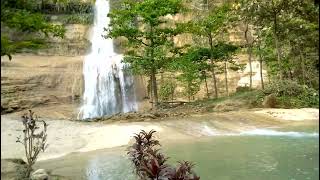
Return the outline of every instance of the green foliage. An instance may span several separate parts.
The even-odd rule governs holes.
[[[201,80],[199,76],[200,76],[199,73],[200,72],[192,71],[189,70],[184,73],[178,76],[178,80],[181,81],[185,91],[184,92],[185,95],[188,96],[188,97],[190,101],[190,98],[196,94],[200,89]]]
[[[65,31],[63,27],[59,25],[54,25],[47,22],[46,21],[43,15],[38,13],[32,13],[28,11],[24,10],[16,10],[12,11],[12,9],[4,9],[1,15],[1,22],[8,27],[11,28],[25,32],[29,33],[34,32],[41,32],[45,34],[47,37],[50,33],[54,36],[62,38],[64,34]]]
[[[176,86],[177,86],[175,82],[170,80],[166,80],[168,81],[163,82],[160,87],[159,94],[159,95],[161,99],[161,100],[165,100],[165,101],[170,99],[170,97],[172,97],[174,93]]]
[[[274,81],[267,85],[264,91],[267,94],[273,94],[273,93],[277,96],[296,96],[302,93],[304,88],[304,87],[300,85],[296,82],[294,81],[286,80],[282,81],[278,80],[279,81]]]
[[[178,57],[170,64],[170,68],[173,70],[178,70],[183,73],[178,76],[178,80],[182,82],[182,86],[183,86],[185,90],[184,94],[188,96],[189,98],[195,95],[200,89],[200,85],[202,81],[202,80],[207,77],[204,77],[204,73],[209,67],[207,63],[208,62],[206,62],[210,55],[210,50],[207,48],[196,47],[192,47],[188,49],[187,48],[187,52],[182,54]]]
[[[107,37],[117,38],[120,37],[125,37],[127,41],[126,46],[128,50],[124,61],[131,63],[131,67],[137,72],[145,74],[151,74],[152,69],[156,70],[164,67],[168,59],[166,57],[169,50],[168,47],[173,46],[172,37],[178,34],[177,30],[174,28],[164,26],[169,21],[162,17],[169,14],[173,15],[181,11],[182,5],[181,0],[150,0],[138,2],[128,1],[123,1],[121,8],[112,10],[109,14],[111,18],[110,29],[105,29],[108,33]]]
[[[211,10],[207,16],[200,15],[195,19],[191,22],[187,24],[185,28],[187,29],[187,31],[197,35],[203,36],[207,37],[206,36],[210,35],[214,37],[220,33],[220,32],[224,31],[231,19],[231,17],[229,13],[230,11],[230,5],[226,3],[221,6],[216,7]]]
[[[216,59],[226,59],[230,58],[230,56],[234,54],[238,49],[238,47],[229,43],[224,42],[220,41],[214,46],[213,53],[213,58]]]
[[[279,104],[279,107],[286,108],[305,108],[310,107],[315,108],[319,108],[319,96],[317,95],[301,95],[297,97],[287,96],[276,97]]]
[[[35,49],[39,48],[44,47],[44,39],[39,38],[43,35],[46,37],[50,36],[56,37],[63,38],[65,31],[64,27],[60,25],[55,25],[48,22],[41,13],[34,12],[28,9],[30,4],[20,5],[25,1],[13,1],[7,0],[1,2],[1,25],[5,27],[11,28],[13,31],[25,33],[39,33],[38,37],[34,37],[31,39],[22,39],[18,37],[10,37],[4,33],[2,33],[1,38],[1,56],[6,55],[11,59],[11,54],[18,52],[24,48],[30,48]]]

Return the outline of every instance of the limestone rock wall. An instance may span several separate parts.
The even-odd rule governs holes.
[[[80,98],[82,95],[83,88],[82,71],[82,63],[83,57],[79,56],[74,57],[58,56],[38,56],[26,54],[21,55],[14,55],[12,61],[10,61],[5,57],[1,57],[1,113],[7,113],[41,106],[42,107],[53,105],[57,106],[64,104],[80,104]]]
[[[79,56],[87,54],[90,51],[91,43],[89,39],[91,30],[90,25],[76,24],[69,24],[65,25],[65,27],[66,31],[65,36],[63,39],[59,38],[53,38],[53,37],[49,39],[48,48],[37,50],[36,54],[43,55],[48,55],[69,56]]]

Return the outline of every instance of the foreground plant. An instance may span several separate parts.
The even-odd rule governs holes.
[[[27,160],[27,172],[26,176],[29,177],[32,170],[32,166],[34,165],[41,150],[44,152],[48,145],[46,141],[47,139],[47,128],[48,124],[44,121],[42,119],[43,127],[41,131],[40,128],[37,124],[38,118],[30,109],[29,113],[22,116],[22,122],[24,126],[23,133],[24,134],[24,138],[18,137],[16,142],[18,142],[24,145],[26,158]]]
[[[159,141],[154,139],[153,135],[156,131],[152,130],[149,132],[143,130],[134,136],[135,139],[135,143],[129,147],[128,154],[135,168],[135,171],[140,180],[198,180],[201,178],[195,174],[192,169],[194,165],[188,161],[178,162],[178,166],[176,168],[166,164],[168,158],[164,156],[165,155],[159,151],[161,150],[155,147],[160,146]]]

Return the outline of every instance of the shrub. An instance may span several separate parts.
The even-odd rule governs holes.
[[[266,94],[270,94],[274,93],[276,96],[280,104],[280,106],[285,107],[299,107],[297,108],[306,107],[319,107],[319,92],[316,90],[305,85],[300,84],[295,81],[289,80],[285,80],[281,81],[276,81],[269,84],[268,84],[263,92]]]
[[[40,121],[43,123],[43,129],[39,132],[40,127],[37,124],[38,119],[31,110],[29,110],[29,114],[26,114],[22,116],[22,122],[24,126],[23,132],[24,136],[24,138],[18,137],[16,142],[23,144],[23,145],[25,149],[25,153],[27,161],[27,172],[26,176],[29,177],[32,170],[32,166],[34,165],[41,150],[43,151],[47,148],[48,144],[46,143],[47,137],[47,132],[46,134],[48,124],[44,121]],[[38,133],[35,132],[38,131]]]
[[[153,135],[156,131],[152,130],[148,133],[143,130],[134,136],[136,142],[131,146],[129,147],[128,154],[135,168],[135,171],[138,177],[142,180],[199,180],[200,178],[194,173],[192,169],[194,165],[188,161],[179,162],[177,167],[175,168],[167,164],[166,163],[167,159],[156,147],[160,145],[158,140],[153,139]]]
[[[169,100],[170,97],[173,96],[176,86],[176,84],[172,81],[166,81],[161,85],[159,93],[161,99],[164,100]]]
[[[246,86],[242,87],[243,86],[240,86],[236,88],[236,91],[237,93],[250,91],[250,87]]]
[[[295,81],[287,80],[284,80],[280,81],[274,81],[266,86],[266,87],[264,91],[265,94],[273,94],[273,93],[277,96],[295,96],[301,94],[303,91],[303,86],[299,84]]]

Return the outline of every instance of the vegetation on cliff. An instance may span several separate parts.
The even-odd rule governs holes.
[[[63,38],[66,30],[63,25],[70,24],[92,24],[93,20],[93,1],[88,1],[84,2],[79,0],[27,0],[29,1],[21,0],[5,0],[1,2],[1,56],[7,55],[11,60],[11,55],[15,53],[23,52],[23,50],[28,50],[30,51],[48,47],[48,38],[55,37]],[[55,21],[52,21],[52,16],[56,16]]]
[[[11,60],[11,55],[19,51],[24,48],[40,48],[44,46],[44,38],[41,38],[41,36],[35,37],[30,33],[39,33],[43,36],[47,37],[50,35],[56,36],[62,38],[64,35],[65,29],[60,25],[55,25],[48,22],[40,12],[38,12],[34,9],[35,3],[31,1],[24,1],[20,0],[16,1],[4,0],[6,1],[1,1],[1,28],[8,27],[20,34],[20,36],[9,36],[9,34],[5,32],[1,33],[1,56],[7,55]],[[28,33],[27,37],[21,37],[21,33]]]

